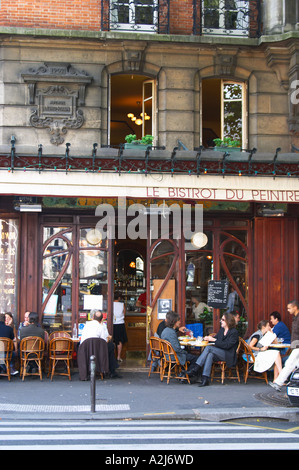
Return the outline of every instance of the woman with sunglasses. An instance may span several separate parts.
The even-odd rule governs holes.
[[[224,361],[227,363],[227,367],[229,368],[235,365],[237,360],[237,356],[236,352],[239,341],[239,334],[235,326],[236,326],[234,315],[225,312],[221,317],[220,324],[221,322],[221,327],[218,333],[214,336],[208,336],[204,337],[204,340],[214,344],[212,345],[208,345],[204,350],[197,360],[194,366],[192,366],[188,372],[189,377],[196,376],[202,371],[202,380],[199,386],[201,387],[209,385],[211,370],[213,362]]]

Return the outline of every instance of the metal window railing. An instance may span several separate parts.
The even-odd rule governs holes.
[[[193,29],[192,33],[195,35],[219,35],[258,38],[261,34],[261,0],[192,0],[193,16]],[[101,27],[102,31],[144,32],[149,33],[168,34],[172,32],[172,28],[170,10],[170,0],[101,0]]]
[[[261,33],[261,0],[193,0],[193,34],[198,35],[216,35],[253,37],[254,38],[259,37]]]
[[[116,31],[141,32],[165,34],[169,34],[169,12],[170,0],[101,0],[101,12],[102,10],[101,25],[103,31]]]

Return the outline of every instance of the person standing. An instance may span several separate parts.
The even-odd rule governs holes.
[[[280,392],[283,385],[288,379],[293,370],[299,367],[299,302],[296,300],[292,300],[287,306],[288,313],[293,316],[292,328],[291,333],[291,345],[292,351],[290,355],[286,361],[284,366],[282,370],[278,376],[273,382],[269,382],[269,385],[276,390]]]
[[[136,307],[139,308],[140,308],[140,313],[144,313],[146,312],[147,300],[146,292],[142,292],[144,293],[141,293],[136,302]]]
[[[125,304],[121,301],[122,299],[120,294],[116,292],[115,299],[113,305],[113,339],[116,345],[117,349],[117,361],[122,362],[121,356],[123,344],[128,341],[125,326]]]

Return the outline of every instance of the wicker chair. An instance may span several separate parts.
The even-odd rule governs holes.
[[[52,339],[49,344],[49,365],[48,378],[51,372],[51,380],[53,379],[53,375],[60,375],[69,377],[69,380],[71,380],[70,363],[72,359],[72,355],[74,347],[73,340],[69,337],[65,337],[57,337]],[[57,372],[56,367],[61,361],[65,364],[67,372]]]
[[[219,361],[215,362],[212,364],[211,375],[211,382],[213,382],[215,375],[216,370],[220,368],[221,378],[221,382],[223,385],[225,378],[232,379],[237,379],[240,384],[240,354],[242,342],[241,344],[241,338],[239,338],[239,341],[238,346],[236,351],[237,357],[237,361],[236,365],[230,368],[227,368],[227,365],[225,361]],[[235,375],[233,375],[233,370],[235,370]],[[227,370],[228,374],[226,376],[226,372]]]
[[[149,339],[150,348],[151,352],[151,360],[149,368],[149,372],[148,377],[150,377],[151,371],[152,366],[154,362],[158,362],[158,367],[156,371],[153,371],[153,373],[159,373],[159,375],[161,371],[163,354],[161,347],[161,340],[159,337],[151,336]]]
[[[190,384],[189,377],[187,373],[188,366],[186,361],[184,366],[180,364],[179,360],[176,353],[173,348],[170,342],[161,339],[160,341],[162,353],[163,353],[162,364],[160,375],[161,381],[163,381],[163,377],[167,377],[167,385],[169,382],[170,378],[173,378],[181,380],[186,380]]]
[[[13,340],[10,339],[5,337],[0,337],[0,365],[4,365],[6,369],[6,372],[0,372],[0,376],[7,376],[9,381],[10,381],[11,377],[10,368],[10,364],[12,357],[12,355],[14,348]]]
[[[253,371],[253,369],[255,361],[255,357],[252,350],[248,344],[247,345],[246,341],[241,338],[241,340],[243,351],[242,357],[243,359],[243,370],[244,380],[246,384],[248,377],[250,377],[258,379],[265,380],[268,385],[267,371],[260,373]],[[255,372],[251,375],[250,372]]]
[[[42,380],[42,360],[44,356],[45,343],[42,338],[33,336],[28,336],[30,337],[23,338],[20,343],[20,362],[21,368],[20,375],[24,381],[25,376],[32,375],[36,375],[40,377],[40,380]],[[38,372],[27,372],[27,367],[31,362],[35,363],[38,369]]]

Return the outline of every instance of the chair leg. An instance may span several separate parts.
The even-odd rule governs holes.
[[[221,367],[221,379],[223,385],[225,378],[225,376],[226,364],[222,364]]]
[[[215,365],[213,362],[211,370],[211,377],[210,375],[211,384],[213,382],[215,370]]]
[[[266,382],[267,385],[268,383],[268,381],[267,372],[263,372],[263,375]]]
[[[11,380],[10,367],[10,361],[8,360],[5,361],[6,365],[6,370],[9,382]]]
[[[68,359],[66,362],[68,375],[69,379],[70,381],[71,379],[70,364],[69,360]]]
[[[160,378],[161,382],[162,382],[164,378],[165,368],[165,363],[163,359],[161,359],[160,374]]]
[[[149,366],[149,370],[148,377],[150,377],[152,365],[153,363],[153,361],[152,358]]]

